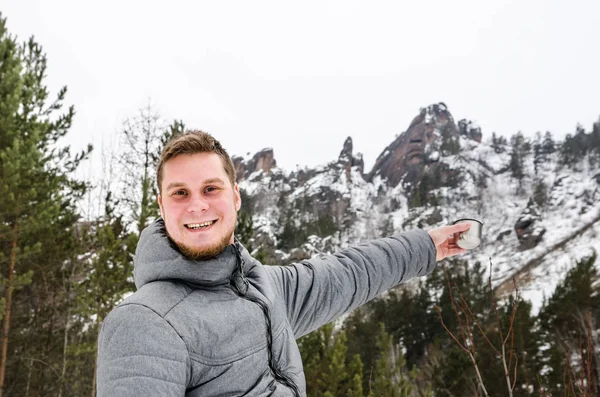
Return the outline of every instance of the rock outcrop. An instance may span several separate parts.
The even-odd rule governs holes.
[[[458,126],[459,134],[467,138],[475,141],[481,143],[482,139],[482,132],[480,126],[474,122],[463,119],[458,122]]]
[[[346,175],[348,180],[350,180],[350,171],[352,167],[357,167],[361,174],[365,173],[364,172],[364,161],[361,154],[353,155],[353,145],[352,138],[348,137],[344,143],[342,151],[341,151],[337,161],[345,170]]]
[[[265,148],[253,156],[251,160],[246,163],[243,157],[239,156],[233,156],[232,159],[236,173],[238,182],[245,179],[260,169],[263,173],[268,175],[272,169],[276,167],[276,161],[274,157],[274,153],[272,148]]]
[[[459,137],[459,131],[444,103],[438,103],[422,109],[419,115],[413,119],[408,129],[397,137],[384,151],[378,158],[372,170],[368,175],[366,180],[371,181],[378,175],[387,180],[387,184],[393,188],[401,182],[408,186],[416,186],[422,177],[424,168],[428,164],[437,162],[440,155],[439,151],[444,138]]]
[[[540,225],[541,218],[539,213],[533,200],[530,200],[526,208],[516,222],[514,228],[522,250],[527,250],[533,248],[541,241],[543,236],[546,232],[546,229]]]

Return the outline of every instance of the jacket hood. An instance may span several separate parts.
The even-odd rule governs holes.
[[[163,219],[159,218],[142,231],[136,250],[134,261],[134,279],[137,290],[149,282],[164,280],[180,280],[194,285],[212,287],[229,283],[232,276],[238,268],[242,269],[244,263],[242,256],[249,258],[249,253],[237,242],[229,246],[215,258],[206,260],[190,260],[183,255],[167,235]],[[249,264],[254,263],[250,259]]]

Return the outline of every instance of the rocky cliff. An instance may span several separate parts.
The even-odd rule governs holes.
[[[456,124],[445,103],[438,103],[421,109],[405,131],[383,150],[371,171],[365,172],[361,154],[355,154],[351,138],[346,139],[337,159],[318,167],[292,171],[282,170],[276,166],[273,150],[265,149],[246,162],[239,157],[234,157],[240,187],[253,198],[252,212],[254,225],[253,247],[268,263],[284,263],[335,250],[346,245],[413,227],[430,228],[447,224],[459,218],[472,217],[483,221],[483,244],[463,257],[471,262],[492,263],[494,281],[498,286],[517,275],[523,292],[538,307],[545,291],[550,291],[556,282],[577,260],[600,248],[600,150],[596,162],[592,155],[583,156],[573,164],[564,165],[557,150],[540,153],[532,139],[527,139],[518,150],[506,143],[491,142],[475,123],[462,119]],[[514,170],[515,158],[521,168],[517,174]]]

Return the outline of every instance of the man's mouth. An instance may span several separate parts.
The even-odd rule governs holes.
[[[194,223],[184,224],[184,226],[188,229],[193,230],[197,230],[201,229],[206,228],[214,224],[218,220],[211,220],[213,221],[208,221],[200,223]]]

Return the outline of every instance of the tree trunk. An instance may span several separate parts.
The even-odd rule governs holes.
[[[33,368],[33,359],[30,359],[30,364],[29,362],[27,381],[25,395],[25,397],[29,397],[29,393],[31,381],[31,377]]]
[[[98,348],[96,343],[96,348],[94,364],[93,380],[92,387],[92,392],[91,397],[96,397],[97,368]],[[101,312],[101,304],[102,303],[98,302],[97,313],[97,329],[99,334],[100,326],[102,321]],[[1,394],[0,397],[2,397]]]
[[[65,383],[65,379],[67,364],[67,358],[68,336],[69,327],[70,311],[70,307],[67,311],[66,321],[65,328],[63,346],[63,360],[61,373],[60,386],[58,397],[62,397],[62,395]]]
[[[140,236],[142,231],[146,225],[146,221],[148,217],[148,209],[149,193],[150,187],[152,182],[149,179],[149,169],[151,165],[150,162],[150,140],[147,132],[145,141],[144,156],[145,156],[144,165],[142,184],[142,195],[140,209],[140,215],[138,223],[138,236]]]
[[[96,397],[96,390],[97,374],[96,376],[97,368],[97,346],[96,349],[96,359],[94,362],[94,368],[92,386],[92,390],[91,397]]]
[[[0,364],[0,397],[2,397],[4,388],[5,376],[7,360],[8,346],[8,336],[10,329],[11,310],[12,302],[12,295],[14,287],[14,275],[16,263],[17,237],[18,225],[16,221],[13,227],[13,235],[11,247],[8,281],[6,288],[5,307],[2,341],[2,354]]]

